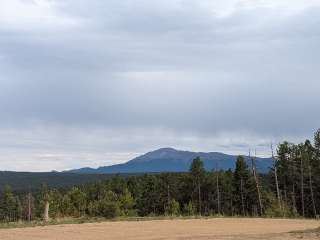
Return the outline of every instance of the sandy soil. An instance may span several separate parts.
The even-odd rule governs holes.
[[[185,239],[194,240],[207,240],[211,239],[218,240],[249,240],[253,239],[266,240],[277,239],[275,240],[298,239],[319,240],[320,236],[316,233],[297,234],[289,233],[288,232],[300,230],[313,229],[320,226],[320,222],[311,220],[254,219],[232,219],[220,218],[222,219],[196,220],[168,220],[132,222],[115,222],[95,223],[75,225],[63,225],[17,229],[4,229],[0,230],[0,239],[3,240],[96,240],[106,240],[110,239],[125,240],[144,240],[148,239],[157,240],[162,240],[166,239],[179,240]]]

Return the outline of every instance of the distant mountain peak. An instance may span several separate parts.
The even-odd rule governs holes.
[[[179,152],[179,150],[173,148],[167,147],[165,148],[161,148],[147,153],[144,155],[150,155],[165,154],[170,154]]]
[[[136,173],[159,172],[184,172],[188,171],[193,159],[199,157],[203,160],[205,168],[209,171],[217,167],[224,170],[230,169],[234,169],[237,156],[233,155],[229,155],[217,152],[195,152],[178,150],[170,147],[165,147],[147,153],[137,157],[126,163],[102,167],[96,169],[86,168],[71,170],[71,172],[82,173]],[[272,165],[272,159],[268,158],[257,158],[257,167],[262,172],[267,172]],[[250,165],[248,157],[247,160]]]
[[[173,148],[167,147],[165,148],[161,148],[147,153],[141,156],[134,158],[136,159],[130,160],[133,162],[141,162],[148,161],[152,159],[156,159],[163,158],[173,155],[179,152],[179,151]]]
[[[162,147],[164,148],[160,148],[158,149],[153,151],[153,152],[160,151],[179,151],[177,149],[170,147]]]

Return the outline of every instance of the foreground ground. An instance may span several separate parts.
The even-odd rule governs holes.
[[[320,239],[320,233],[316,231],[309,231],[302,233],[300,232],[309,229],[314,229],[320,227],[320,222],[311,220],[293,220],[271,219],[265,219],[217,218],[219,219],[169,220],[144,221],[136,222],[132,221],[126,222],[114,222],[94,223],[74,225],[61,225],[40,227],[13,229],[0,229],[0,239],[11,240],[104,240],[108,239],[145,240],[149,239],[156,240],[170,239],[175,240],[189,239],[196,240],[255,240],[269,240],[274,239],[278,240],[301,239],[311,240]],[[291,231],[299,231],[294,233]]]

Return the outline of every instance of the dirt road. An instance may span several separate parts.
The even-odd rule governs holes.
[[[0,240],[97,240],[106,240],[110,239],[123,240],[162,240],[166,239],[179,240],[185,239],[200,240],[207,240],[211,239],[218,240],[244,240],[257,239],[261,240],[274,239],[282,240],[287,239],[306,239],[311,240],[315,239],[319,240],[320,236],[316,233],[309,233],[304,235],[288,233],[288,232],[300,230],[313,229],[320,226],[320,222],[311,220],[254,219],[222,218],[217,219],[201,220],[168,220],[132,222],[115,222],[95,223],[75,225],[63,225],[17,229],[4,229],[0,230]]]

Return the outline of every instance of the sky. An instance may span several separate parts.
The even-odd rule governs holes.
[[[276,144],[284,140],[299,142],[312,137],[315,130],[320,127],[320,0],[153,0],[0,0],[0,170],[29,171],[63,170],[88,166],[95,167],[125,162],[138,155],[162,147],[173,147],[178,149],[194,151],[218,151],[233,154],[247,154],[249,148],[256,149],[258,156],[270,156],[270,143]]]

